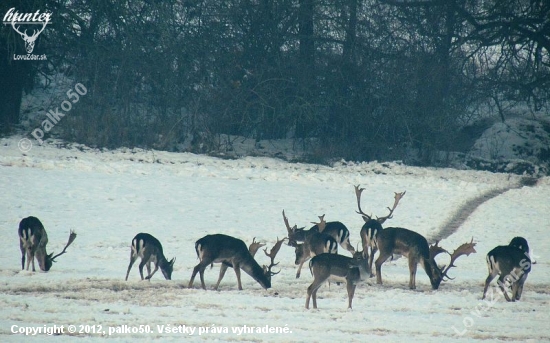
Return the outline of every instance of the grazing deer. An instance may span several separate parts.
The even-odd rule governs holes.
[[[72,230],[70,233],[69,239],[62,252],[54,256],[53,253],[47,255],[46,246],[48,242],[48,237],[44,227],[38,218],[30,216],[21,220],[19,226],[18,233],[20,240],[20,248],[22,255],[22,270],[25,270],[25,257],[27,257],[27,270],[29,270],[29,266],[32,262],[32,271],[35,272],[34,258],[37,258],[39,266],[42,271],[49,271],[55,261],[56,258],[66,253],[66,248],[76,239],[76,234]]]
[[[130,261],[125,279],[127,282],[131,268],[138,257],[140,257],[141,261],[139,265],[139,269],[141,280],[144,280],[143,268],[146,264],[148,276],[144,278],[149,281],[155,273],[160,268],[166,280],[171,280],[172,270],[173,272],[173,266],[175,262],[175,258],[172,258],[169,262],[165,257],[163,253],[163,249],[160,241],[153,236],[147,233],[138,233],[132,241]],[[151,274],[151,263],[155,263],[155,268]]]
[[[515,237],[508,246],[499,246],[493,249],[488,253],[486,258],[489,274],[485,282],[482,300],[485,299],[486,293],[490,283],[498,274],[500,276],[497,282],[505,298],[508,302],[513,301],[520,300],[522,293],[524,284],[531,269],[531,260],[529,256],[529,248],[526,240],[521,237]],[[512,299],[508,295],[506,284],[512,285]]]
[[[295,244],[299,242],[304,242],[307,235],[311,234],[312,231],[321,232],[325,234],[333,237],[340,246],[348,251],[353,255],[355,253],[355,249],[351,244],[349,239],[350,235],[349,231],[345,225],[339,221],[327,222],[324,221],[324,215],[319,217],[320,221],[325,223],[324,227],[325,228],[321,230],[317,222],[312,224],[316,224],[309,229],[310,230],[305,230],[305,228],[296,228],[292,229],[289,233],[289,244],[291,245]]]
[[[214,290],[217,290],[221,281],[223,278],[228,267],[233,267],[237,277],[238,289],[243,290],[240,275],[241,269],[249,275],[255,280],[265,289],[271,288],[271,277],[279,273],[272,273],[271,268],[276,265],[274,259],[284,239],[278,242],[271,251],[271,255],[264,250],[267,256],[271,257],[271,262],[270,266],[262,268],[255,260],[242,240],[227,235],[219,234],[208,235],[196,241],[195,245],[195,249],[200,262],[194,269],[189,283],[188,288],[192,288],[196,274],[199,272],[202,288],[206,290],[204,279],[204,272],[207,266],[213,263],[222,263],[218,280]]]
[[[296,278],[300,277],[302,267],[304,263],[314,256],[325,253],[337,254],[338,245],[335,239],[331,236],[324,234],[323,231],[326,223],[321,215],[320,219],[321,219],[320,223],[314,223],[319,227],[319,232],[312,230],[305,231],[303,239],[303,243],[299,244],[294,240],[289,239],[289,245],[295,247],[295,253],[296,255],[295,264],[299,266],[296,274]],[[291,228],[283,209],[283,218],[289,237],[292,237],[296,231],[296,225]]]
[[[387,216],[383,217],[372,218],[372,215],[367,215],[361,208],[361,195],[365,188],[359,188],[360,185],[355,186],[355,191],[358,208],[357,214],[360,214],[365,222],[361,229],[360,234],[362,242],[364,258],[369,260],[368,266],[371,277],[373,276],[372,271],[372,266],[374,258],[374,255],[378,250],[376,243],[376,236],[379,231],[383,230],[382,224],[388,219],[392,218],[393,212],[401,199],[406,193],[406,191],[399,193],[395,193],[393,208],[388,207],[389,213]],[[371,252],[369,253],[369,247]]]
[[[476,252],[474,248],[476,244],[473,240],[469,243],[465,243],[460,246],[450,255],[451,259],[449,265],[440,269],[435,262],[435,257],[442,252],[448,253],[446,250],[438,246],[438,241],[431,247],[423,236],[413,231],[402,228],[392,228],[383,229],[377,233],[376,240],[380,254],[375,263],[377,278],[377,284],[382,284],[381,265],[393,254],[399,254],[408,257],[410,275],[409,288],[414,290],[416,287],[415,281],[417,266],[419,263],[425,271],[430,280],[431,286],[435,291],[439,286],[444,277],[451,278],[446,274],[451,267],[455,267],[454,263],[458,257]]]
[[[309,309],[310,298],[313,297],[313,308],[317,309],[317,303],[316,298],[317,292],[321,285],[326,281],[345,282],[348,295],[348,308],[352,309],[352,303],[357,283],[368,278],[370,274],[367,269],[367,261],[363,256],[361,252],[356,252],[353,258],[336,254],[323,253],[312,258],[309,264],[310,270],[314,278],[313,283],[308,287],[305,308]]]

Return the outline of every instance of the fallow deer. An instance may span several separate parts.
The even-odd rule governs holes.
[[[473,240],[469,243],[465,243],[458,247],[451,255],[451,259],[449,265],[440,269],[436,264],[435,257],[442,252],[449,253],[438,245],[438,241],[430,247],[425,237],[413,231],[402,228],[387,228],[378,232],[376,239],[377,244],[380,254],[375,263],[378,284],[382,284],[381,265],[393,254],[399,254],[408,258],[410,275],[409,288],[414,290],[416,286],[415,280],[417,267],[419,263],[425,271],[430,280],[431,286],[435,291],[439,286],[444,277],[451,278],[446,274],[451,267],[455,267],[454,263],[458,257],[476,252],[474,248],[476,244]]]
[[[365,222],[360,231],[360,235],[362,242],[364,257],[369,260],[368,266],[371,277],[372,275],[372,266],[374,258],[374,255],[378,250],[376,243],[376,236],[379,231],[383,229],[382,225],[387,219],[391,219],[393,216],[393,212],[401,199],[406,193],[406,191],[399,193],[396,192],[394,198],[394,203],[392,208],[388,207],[389,213],[387,216],[383,217],[372,218],[372,215],[367,215],[361,208],[361,195],[365,188],[359,188],[360,185],[355,186],[355,191],[358,208],[357,214],[360,214]],[[368,253],[370,248],[370,254]]]
[[[35,272],[34,258],[36,257],[40,268],[43,271],[49,271],[55,261],[56,258],[66,253],[66,248],[76,239],[76,234],[72,230],[70,233],[69,239],[62,252],[54,256],[53,253],[47,255],[46,246],[48,242],[48,237],[45,228],[38,218],[31,216],[21,220],[18,231],[18,235],[20,239],[20,248],[22,255],[22,270],[25,270],[25,257],[27,257],[27,270],[29,270],[29,265],[32,264],[32,271]]]
[[[313,308],[317,308],[316,294],[318,290],[325,281],[344,282],[346,285],[348,296],[348,308],[352,309],[352,302],[357,284],[363,280],[369,278],[370,274],[367,269],[367,261],[363,256],[361,252],[356,252],[352,258],[336,254],[323,253],[312,258],[309,264],[310,270],[314,278],[313,283],[308,287],[305,308],[309,309],[310,298],[313,298]]]
[[[308,230],[305,230],[305,228],[294,228],[289,234],[289,245],[295,244],[299,242],[304,242],[306,236],[310,234],[313,231],[317,232],[321,232],[325,234],[333,237],[340,246],[348,251],[353,255],[355,251],[354,247],[350,244],[350,235],[349,231],[346,226],[342,223],[338,221],[334,221],[330,222],[325,222],[324,229],[321,230],[317,223]],[[324,223],[324,215],[319,217],[320,221]]]
[[[208,235],[196,241],[195,245],[195,249],[200,262],[194,268],[188,287],[192,288],[196,274],[199,272],[202,288],[206,290],[204,279],[204,272],[207,266],[213,263],[222,263],[219,278],[215,287],[216,291],[228,267],[232,266],[237,277],[238,289],[242,290],[240,274],[241,269],[249,275],[255,280],[265,289],[271,288],[271,276],[278,274],[272,272],[271,268],[276,265],[274,261],[275,256],[284,240],[279,241],[271,251],[272,256],[264,252],[272,258],[270,266],[262,268],[254,259],[243,241],[228,235],[218,234]]]
[[[314,223],[319,227],[319,232],[312,230],[305,231],[303,239],[303,243],[297,243],[296,240],[291,240],[290,237],[293,237],[296,231],[296,225],[291,228],[283,209],[283,217],[285,225],[287,229],[289,240],[289,245],[295,247],[295,253],[296,255],[295,264],[299,266],[296,274],[296,278],[300,277],[302,267],[304,263],[314,256],[325,253],[337,254],[338,245],[335,239],[331,236],[324,234],[323,231],[326,223],[323,218],[323,216],[319,217],[321,219],[320,223]]]
[[[166,280],[171,280],[175,258],[173,258],[169,261],[165,258],[160,241],[153,236],[147,233],[138,233],[132,241],[130,261],[125,279],[127,282],[131,268],[138,257],[140,257],[141,261],[139,265],[139,269],[141,280],[144,280],[143,267],[146,266],[148,275],[144,278],[149,281],[155,273],[160,268]],[[151,263],[155,263],[155,268],[151,274]]]
[[[508,246],[499,246],[493,249],[488,253],[486,258],[489,274],[485,282],[482,300],[485,299],[486,293],[490,283],[499,274],[498,284],[505,298],[508,302],[513,301],[520,300],[522,293],[524,284],[531,269],[531,260],[529,254],[529,247],[526,240],[521,237],[515,237]],[[510,285],[512,289],[512,298],[508,297],[507,285]]]

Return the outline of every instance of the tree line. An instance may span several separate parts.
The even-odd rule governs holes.
[[[63,138],[99,147],[135,146],[173,150],[187,140],[191,151],[210,152],[217,150],[217,137],[222,134],[242,136],[259,140],[289,138],[310,146],[312,152],[322,158],[339,157],[356,160],[402,159],[411,151],[417,151],[419,160],[428,163],[435,152],[459,150],[466,134],[462,129],[492,111],[504,120],[507,105],[518,102],[536,111],[547,109],[550,89],[550,2],[543,0],[252,0],[86,1],[82,0],[21,2],[10,0],[1,3],[1,16],[14,6],[19,12],[50,11],[53,20],[36,41],[35,53],[47,55],[47,61],[14,61],[13,51],[24,51],[23,41],[9,24],[0,26],[0,128],[5,134],[16,130],[21,120],[21,98],[37,85],[61,73],[86,87],[88,92],[56,128]]]

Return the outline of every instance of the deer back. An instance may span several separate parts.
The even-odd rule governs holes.
[[[497,246],[487,254],[487,261],[491,270],[496,268],[501,275],[507,275],[514,271],[516,275],[523,274],[528,274],[531,270],[531,261],[528,253],[514,246]]]
[[[407,257],[414,257],[419,263],[421,259],[429,260],[429,245],[425,237],[413,231],[407,229],[394,227],[390,227],[379,231],[376,237],[377,246],[381,252],[387,252],[393,254],[400,254]]]
[[[166,261],[163,251],[162,245],[158,239],[151,235],[147,233],[138,233],[132,241],[132,248],[138,256],[145,260],[153,262],[157,260],[160,262],[162,261]]]

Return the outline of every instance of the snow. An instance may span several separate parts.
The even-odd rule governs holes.
[[[0,139],[0,234],[7,240],[0,252],[0,341],[22,341],[25,337],[11,332],[14,326],[40,328],[72,324],[88,333],[65,333],[59,336],[39,335],[41,340],[68,341],[75,336],[94,341],[106,338],[89,331],[131,327],[155,330],[151,333],[114,333],[108,338],[124,341],[144,339],[238,342],[281,341],[353,341],[467,342],[517,341],[538,342],[550,339],[547,327],[550,297],[550,240],[547,235],[550,221],[550,177],[543,178],[533,187],[519,187],[519,176],[476,171],[410,167],[395,163],[337,163],[332,167],[285,162],[271,158],[249,157],[229,161],[195,154],[132,149],[102,151],[70,144],[61,148],[53,141],[22,154],[17,147],[19,137]],[[284,245],[277,257],[281,273],[273,277],[273,288],[265,290],[246,274],[242,273],[243,291],[238,291],[235,274],[229,269],[218,291],[200,289],[196,279],[194,289],[186,289],[193,267],[198,263],[193,242],[207,234],[224,233],[251,242],[254,237],[271,247],[286,232],[281,213],[284,208],[291,225],[305,226],[324,213],[326,220],[340,220],[348,226],[353,246],[360,242],[361,217],[357,214],[353,184],[364,188],[362,206],[367,213],[382,216],[393,202],[393,192],[408,191],[386,226],[407,227],[431,239],[441,233],[448,220],[468,201],[495,189],[512,188],[480,205],[456,231],[439,243],[449,251],[474,237],[477,253],[459,259],[449,275],[456,278],[433,291],[421,267],[417,273],[417,290],[408,290],[408,262],[402,258],[382,265],[383,286],[371,279],[357,287],[352,310],[347,310],[347,294],[344,285],[323,286],[318,293],[318,310],[305,310],[306,289],[313,279],[307,269],[295,280],[294,249]],[[506,303],[503,299],[480,301],[487,272],[485,254],[497,245],[504,245],[519,234],[528,240],[536,263],[528,277],[521,302]],[[20,219],[32,215],[41,219],[49,236],[48,252],[60,252],[73,229],[79,236],[48,273],[20,271],[21,258],[16,232]],[[137,262],[125,282],[132,238],[139,232],[148,232],[161,240],[167,258],[177,257],[171,281],[166,281],[159,271],[150,282],[140,280]],[[219,264],[204,273],[208,289],[214,286],[218,276]],[[194,335],[160,332],[162,328],[195,329]],[[260,264],[268,264],[268,259],[261,251],[255,256]],[[261,330],[257,333],[231,332],[253,327]],[[261,333],[278,328],[289,333]]]

